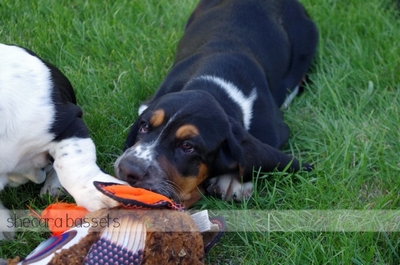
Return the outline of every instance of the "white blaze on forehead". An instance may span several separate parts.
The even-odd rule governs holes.
[[[253,89],[249,96],[244,95],[242,91],[236,86],[232,83],[221,78],[216,76],[204,75],[195,79],[200,80],[206,80],[214,83],[221,87],[236,104],[238,104],[242,111],[244,122],[245,130],[249,130],[253,113],[253,108],[254,102],[257,98],[257,93],[256,88]]]
[[[144,143],[139,143],[136,145],[132,147],[131,154],[138,158],[142,159],[146,161],[150,161],[153,160],[154,156],[154,152],[155,142],[152,142],[148,144]]]
[[[129,154],[133,155],[137,158],[143,159],[144,160],[148,162],[150,161],[154,161],[155,155],[155,147],[159,144],[160,140],[166,129],[176,118],[176,116],[180,113],[178,112],[171,117],[165,126],[154,141],[147,143],[143,142],[139,142],[132,147],[126,151],[130,153]]]

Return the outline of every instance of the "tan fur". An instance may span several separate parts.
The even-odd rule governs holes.
[[[166,174],[171,177],[170,181],[171,181],[178,187],[177,191],[181,200],[185,207],[189,207],[190,206],[199,199],[201,198],[201,194],[198,190],[198,186],[207,178],[208,174],[208,168],[206,164],[201,163],[199,166],[197,175],[191,176],[186,176],[184,177],[179,174],[176,168],[172,167],[165,158],[161,157],[159,161],[162,166],[164,171],[169,173]]]
[[[163,109],[159,109],[155,111],[154,112],[150,120],[150,125],[154,126],[152,127],[157,127],[161,125],[164,121],[165,117],[165,113]]]
[[[194,137],[198,135],[199,135],[199,131],[197,127],[193,125],[187,124],[188,125],[184,125],[177,129],[175,136],[179,139],[186,139]]]

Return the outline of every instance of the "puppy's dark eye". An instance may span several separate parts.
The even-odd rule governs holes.
[[[142,121],[139,128],[139,133],[147,133],[149,129],[149,126],[147,122]]]
[[[193,145],[186,141],[185,141],[181,143],[180,147],[182,150],[184,152],[189,154],[194,152],[195,149]]]

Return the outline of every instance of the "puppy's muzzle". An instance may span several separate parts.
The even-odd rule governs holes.
[[[130,185],[147,189],[151,189],[156,184],[152,181],[160,175],[160,173],[156,166],[148,163],[148,162],[141,159],[137,159],[130,157],[123,157],[116,165],[115,169],[117,177],[129,183]]]
[[[133,162],[128,159],[122,159],[119,164],[118,167],[119,175],[118,173],[119,178],[123,180],[128,181],[131,185],[138,181],[141,181],[149,177],[149,172],[145,169],[142,167],[137,165],[138,163]]]
[[[147,148],[139,145],[137,145],[125,151],[125,152],[116,162],[114,167],[116,176],[120,179],[128,182],[131,186],[145,189],[160,193],[169,197],[172,195],[163,187],[166,183],[166,174],[161,170],[157,160],[154,151],[149,152]],[[148,153],[145,155],[142,153]]]

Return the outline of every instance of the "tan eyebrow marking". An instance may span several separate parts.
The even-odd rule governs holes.
[[[165,117],[165,113],[163,109],[159,109],[155,111],[154,111],[152,116],[150,120],[151,127],[152,126],[157,127],[161,125],[164,121]]]
[[[178,129],[175,134],[176,137],[180,139],[190,138],[195,136],[199,135],[199,131],[197,127],[193,125],[187,124],[188,125],[184,125],[179,128]]]

